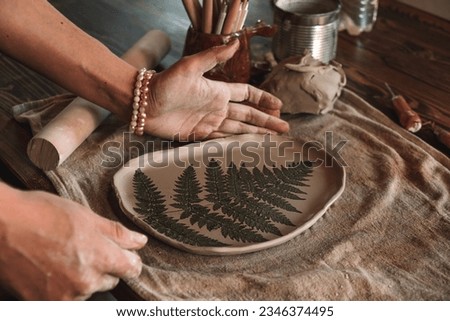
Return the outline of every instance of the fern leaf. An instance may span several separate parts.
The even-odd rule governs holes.
[[[246,198],[246,194],[245,192],[241,187],[241,181],[239,175],[239,171],[234,163],[232,162],[228,168],[226,176],[226,180],[229,194],[230,196],[234,201],[234,202],[239,203],[241,200]]]
[[[239,230],[243,233],[247,233],[247,229],[241,223],[246,224],[248,227],[258,229],[264,232],[273,233],[279,235],[279,231],[271,222],[260,217],[254,218],[251,212],[238,205],[240,200],[242,199],[239,184],[238,175],[238,171],[235,165],[231,165],[226,175],[217,162],[211,161],[206,170],[206,181],[205,188],[208,193],[205,198],[213,204],[213,209],[216,210],[222,209],[222,213],[233,219],[231,220],[227,218],[221,221],[222,227],[222,234],[232,235],[235,240],[237,236],[230,232],[223,231],[235,231]],[[253,230],[248,237],[249,240],[256,240]],[[231,194],[237,195],[234,199]],[[229,191],[230,189],[234,191],[231,193]]]
[[[250,194],[254,193],[255,189],[255,185],[253,176],[251,172],[245,165],[243,163],[239,169],[239,179],[241,183],[240,183],[242,190],[243,190],[249,194]]]
[[[273,171],[277,178],[282,182],[289,185],[296,186],[299,181],[297,177],[294,177],[286,175],[284,171],[283,171],[279,168],[273,168]],[[297,192],[300,193],[301,191]]]
[[[261,231],[261,232],[270,233],[277,235],[281,235],[281,233],[277,227],[266,217],[261,215],[261,210],[256,207],[252,204],[245,200],[241,200],[241,202],[228,204],[222,207],[221,209],[224,214],[231,218],[235,221],[239,222],[253,229]]]
[[[295,226],[289,219],[276,208],[271,205],[259,200],[255,198],[249,197],[247,201],[246,206],[254,213],[267,219],[269,219],[275,222],[290,226]]]
[[[206,227],[207,231],[220,230],[223,237],[242,242],[262,242],[266,240],[259,232],[283,235],[273,223],[278,223],[290,226],[294,226],[287,216],[282,213],[280,209],[292,212],[300,212],[287,201],[287,199],[299,200],[299,194],[307,194],[302,190],[312,173],[313,169],[310,162],[293,163],[285,167],[268,169],[265,165],[261,170],[257,168],[247,169],[244,164],[239,168],[232,162],[226,172],[222,168],[218,162],[212,159],[206,169],[206,182],[203,187],[197,177],[195,170],[192,166],[187,167],[175,182],[173,207],[181,210],[180,219],[189,219],[191,225],[197,224],[201,228]],[[184,243],[199,246],[225,246],[222,242],[201,234],[173,217],[168,217],[164,198],[151,179],[138,169],[133,179],[133,184],[137,201],[135,211],[142,215],[144,220],[160,233]],[[199,196],[204,187],[206,193],[205,200],[212,205],[212,212],[203,203]]]
[[[299,193],[302,191],[300,189],[292,185],[280,180],[275,173],[265,166],[264,166],[262,171],[264,175],[268,181],[272,182],[273,187],[272,185],[271,187],[275,188],[282,193],[285,192],[287,193],[284,195],[280,195],[291,199],[298,199],[296,195],[294,194]]]
[[[238,224],[227,224],[222,227],[221,232],[223,236],[232,239],[242,242],[248,242],[257,243],[267,241],[266,239],[255,231],[248,227],[243,226]]]
[[[224,246],[226,244],[198,233],[198,232],[179,222],[174,218],[167,216],[164,198],[150,177],[146,176],[140,169],[137,169],[133,177],[134,194],[137,201],[136,206],[134,209],[137,213],[141,215],[141,218],[155,230],[164,235],[171,238],[184,243],[197,246]]]
[[[214,204],[213,206],[213,210],[218,210],[223,204],[227,204],[231,201],[225,179],[225,174],[219,163],[213,159],[209,163],[206,169],[206,178],[205,189],[207,192],[206,200]]]
[[[199,205],[195,205],[193,206],[194,210],[190,218],[190,222],[192,225],[196,224],[201,228],[205,226],[208,230],[209,231],[217,230],[217,229],[221,228],[221,222],[214,217],[218,214],[214,212],[210,213],[209,209],[203,206]]]
[[[261,197],[256,197],[261,190],[252,172],[243,164],[239,170],[238,177],[236,178],[236,173],[233,166],[231,166],[228,172],[228,178],[237,179],[240,182],[233,185],[239,186],[242,191],[247,193],[247,196],[243,197],[239,197],[236,201],[241,203],[241,208],[235,208],[235,211],[243,211],[245,216],[235,218],[243,222],[247,222],[249,217],[262,215],[265,221],[270,220],[274,222],[281,223],[286,225],[293,226],[291,221],[276,208],[281,204],[286,210],[298,211],[285,200],[280,197],[278,198],[279,202],[278,203],[271,201],[270,197],[271,193],[267,192],[265,196]],[[251,226],[259,229],[265,232],[270,231],[273,233],[278,235],[279,231],[274,229],[273,226],[264,227],[261,221],[259,222],[254,222]],[[261,199],[269,200],[268,204],[258,201]],[[259,170],[260,178],[264,181],[263,175]],[[242,195],[242,192],[234,192],[238,195]],[[272,203],[276,203],[275,206],[271,206]],[[251,198],[252,194],[255,198]],[[233,215],[237,216],[238,214]]]
[[[175,193],[174,198],[175,203],[170,205],[174,207],[183,210],[181,214],[180,219],[188,218],[195,212],[194,208],[194,204],[197,204],[201,202],[201,200],[198,195],[202,190],[201,185],[198,180],[195,170],[191,164],[183,172],[176,180],[174,189]]]
[[[276,193],[272,190],[258,188],[255,190],[254,197],[255,197],[275,207],[286,210],[287,211],[300,213],[300,211],[290,204],[286,199],[279,195],[275,194]],[[297,195],[297,199],[299,200],[300,199]]]
[[[305,183],[309,178],[312,174],[312,168],[307,167],[304,163],[296,163],[286,166],[288,167],[281,166],[281,168],[274,168],[273,172],[278,179],[287,184],[294,186],[301,187],[305,187],[310,186]],[[300,194],[307,194],[303,190],[300,189],[295,193]]]
[[[286,173],[291,176],[295,176],[301,181],[307,181],[308,179],[312,174],[313,170],[312,163],[308,161],[304,162],[300,162],[291,164],[286,167],[282,167],[282,171]]]
[[[294,187],[294,193],[289,190],[293,189],[290,187],[284,188],[287,186],[281,182],[277,179],[276,175],[265,166],[264,165],[262,173],[258,168],[254,168],[253,172],[256,178],[256,182],[260,188],[265,190],[271,193],[286,198],[296,200],[300,198],[295,194],[301,191]]]
[[[205,247],[214,246],[226,246],[228,245],[219,241],[204,235],[203,235],[184,224],[179,222],[175,219],[171,217],[166,216],[153,220],[145,220],[150,226],[160,233],[170,238],[186,244],[197,246]]]
[[[137,200],[136,204],[137,208],[145,208],[145,215],[154,216],[158,216],[163,214],[167,209],[165,205],[165,200],[161,193],[151,179],[143,173],[141,169],[137,169],[134,174],[132,184],[133,184],[135,199]]]
[[[276,207],[281,208],[285,210],[295,212],[299,211],[289,203],[285,198],[298,199],[300,198],[296,195],[288,192],[287,191],[279,190],[278,186],[271,184],[265,180],[265,175],[259,169],[255,167],[252,172],[254,176],[255,180],[254,197],[262,200]]]
[[[201,227],[206,226],[210,231],[213,230],[220,229],[221,234],[226,238],[242,242],[262,242],[267,240],[255,231],[248,227],[242,224],[240,224],[222,214],[215,213],[217,212],[210,213],[206,211],[199,210],[198,212],[191,217],[191,224],[197,224]]]

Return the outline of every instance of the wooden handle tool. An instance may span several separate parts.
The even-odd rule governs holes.
[[[213,0],[205,0],[203,1],[202,28],[203,32],[208,34],[212,33],[213,22],[214,14],[214,7]]]
[[[199,0],[182,0],[184,6],[192,25],[193,29],[196,31],[201,31],[202,23],[202,9]]]
[[[38,133],[30,140],[27,150],[28,155],[32,162],[38,167],[46,171],[54,169],[64,162],[72,153],[100,124],[111,112],[97,105],[78,97],[73,100],[65,109],[52,120]],[[136,42],[122,57],[125,61],[138,68],[146,67],[153,68],[158,65],[170,49],[171,43],[167,34],[159,30],[151,30]]]
[[[222,32],[223,35],[227,35],[233,32],[238,19],[239,19],[239,13],[241,6],[241,0],[232,0],[230,5],[228,11],[223,27]]]
[[[414,133],[420,130],[422,126],[422,122],[420,116],[412,109],[403,96],[394,94],[394,93],[390,87],[386,82],[385,84],[388,90],[392,96],[392,100],[395,112],[399,118],[400,123],[403,127],[409,131]]]

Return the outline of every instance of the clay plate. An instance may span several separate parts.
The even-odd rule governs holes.
[[[295,237],[309,228],[321,218],[332,203],[338,199],[345,187],[345,169],[319,146],[282,136],[248,134],[191,144],[182,147],[149,153],[131,160],[114,175],[113,184],[123,212],[136,224],[151,235],[179,249],[202,255],[229,255],[253,252],[279,245]]]

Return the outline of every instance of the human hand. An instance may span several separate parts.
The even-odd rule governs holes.
[[[147,240],[145,236],[127,229],[118,223],[102,218],[90,210],[76,203],[48,193],[16,191],[0,183],[1,200],[0,205],[0,243],[1,247],[0,266],[0,283],[14,294],[25,300],[77,300],[86,299],[94,293],[110,290],[116,286],[120,278],[134,278],[140,275],[142,264],[140,257],[132,251],[143,247]],[[10,195],[6,201],[4,190]]]
[[[230,59],[239,47],[239,42],[235,41],[230,44],[223,46],[215,47],[192,56],[184,57],[170,68],[160,73],[154,75],[150,82],[149,101],[146,113],[145,132],[167,139],[196,140],[223,137],[235,134],[252,133],[283,133],[289,130],[288,124],[279,118],[281,105],[281,101],[272,95],[247,84],[229,83],[214,81],[203,77],[204,73],[218,64]]]

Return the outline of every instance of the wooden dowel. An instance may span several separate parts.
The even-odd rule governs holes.
[[[202,7],[199,0],[193,0],[195,11],[196,18],[198,22],[199,28],[201,28],[202,14]],[[200,31],[201,31],[201,29],[197,29]]]
[[[193,28],[194,30],[199,31],[201,30],[201,6],[198,0],[182,0],[183,4],[190,20]]]
[[[215,31],[215,34],[221,34],[222,32],[223,26],[226,18],[228,7],[227,1],[223,1],[218,20]]]
[[[241,0],[232,0],[232,1],[227,14],[222,31],[222,34],[225,35],[232,33],[237,20],[239,17],[239,11],[241,4]]]
[[[217,25],[218,21],[222,4],[221,1],[222,0],[213,0],[213,30]]]
[[[213,19],[213,5],[214,7],[213,1],[215,0],[204,0],[203,3],[203,13],[202,18],[203,16],[202,25],[202,29],[204,33],[212,33]]]
[[[243,0],[242,5],[242,10],[240,11],[240,15],[239,19],[238,24],[235,31],[237,31],[241,30],[244,26],[248,13],[249,1],[247,0]]]
[[[242,0],[241,0],[238,12],[236,16],[236,17],[232,30],[232,32],[236,32],[237,31],[240,19],[243,9],[243,4]]]

